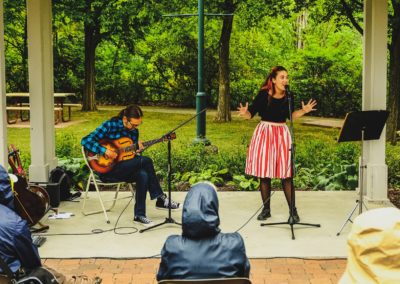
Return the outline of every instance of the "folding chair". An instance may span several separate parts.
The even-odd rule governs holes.
[[[115,205],[116,201],[118,200],[118,195],[119,191],[122,186],[128,186],[134,197],[134,192],[133,188],[132,183],[120,182],[104,182],[99,179],[90,166],[85,153],[85,149],[82,145],[82,153],[85,163],[89,170],[89,175],[87,183],[82,206],[82,212],[85,216],[99,213],[103,212],[107,223],[111,223],[110,222],[107,212],[111,210]],[[95,187],[100,204],[101,204],[102,210],[87,212],[84,211],[85,207],[89,189],[91,184]],[[103,200],[100,193],[99,186],[112,186],[116,187],[114,198],[110,200]],[[104,205],[105,202],[112,202],[110,207],[106,209]]]
[[[234,278],[221,278],[215,279],[217,278],[211,279],[200,279],[180,280],[173,280],[175,279],[167,280],[162,280],[157,283],[160,284],[251,284],[251,281],[247,278],[236,277]]]

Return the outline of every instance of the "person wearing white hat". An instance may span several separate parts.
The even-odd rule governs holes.
[[[396,208],[381,208],[367,211],[360,215],[355,219],[347,241],[348,247],[348,257],[346,269],[338,284],[360,283],[363,284],[377,283],[384,284],[395,284],[400,283],[400,210]]]

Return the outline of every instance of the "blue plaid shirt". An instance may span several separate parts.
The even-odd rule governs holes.
[[[137,143],[139,138],[139,132],[137,128],[131,131],[128,130],[124,127],[122,119],[117,117],[114,117],[104,122],[94,131],[88,135],[81,139],[81,145],[85,147],[88,150],[94,153],[99,154],[103,154],[106,152],[106,148],[100,145],[99,141],[105,138],[113,140],[123,137],[128,137],[132,139],[134,143]]]

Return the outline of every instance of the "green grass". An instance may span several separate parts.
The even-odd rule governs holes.
[[[221,123],[213,121],[214,111],[207,114],[206,136],[212,144],[218,147],[220,151],[228,153],[242,147],[246,147],[259,120],[258,119],[246,120],[234,116],[232,122],[228,123]],[[140,127],[140,136],[143,141],[159,138],[161,135],[174,128],[181,123],[192,117],[186,110],[181,112],[180,109],[168,109],[169,113],[158,111],[161,108],[151,107],[143,107],[144,113],[143,123]],[[56,144],[58,141],[57,137],[64,137],[64,135],[71,134],[76,138],[75,146],[78,150],[80,146],[80,139],[92,131],[105,120],[113,116],[118,114],[119,107],[101,107],[99,111],[95,112],[83,112],[75,110],[72,115],[74,121],[80,121],[79,123],[68,127],[56,129]],[[299,143],[306,140],[318,138],[331,146],[337,144],[335,140],[340,132],[336,129],[306,126],[296,123],[294,125],[296,142]],[[29,128],[20,129],[18,128],[8,128],[8,144],[13,144],[17,146],[21,152],[30,152],[30,135]],[[196,120],[194,119],[176,131],[177,139],[173,141],[173,148],[185,147],[192,142],[196,135]],[[152,148],[162,147],[164,146],[157,145]]]
[[[208,165],[213,163],[220,168],[229,168],[231,175],[244,174],[244,165],[248,144],[259,119],[244,120],[234,115],[231,123],[221,123],[214,121],[215,111],[207,111],[206,137],[218,148],[219,156],[204,155],[201,159],[194,156],[202,152],[191,151],[191,146],[196,135],[196,120],[194,119],[176,131],[177,138],[172,143],[172,147],[174,172],[182,173],[194,170],[201,171],[206,170]],[[339,170],[339,167],[358,163],[358,159],[360,147],[359,143],[337,143],[339,129],[322,127],[307,126],[295,121],[294,126],[296,149],[296,166],[300,167],[303,175],[298,177],[298,181],[305,188],[312,188],[318,181],[319,175],[327,178]],[[63,128],[56,128],[56,152],[59,158],[68,157],[81,157],[80,140],[107,119],[118,114],[123,107],[115,106],[111,107],[102,107],[96,112],[82,112],[78,110],[73,110],[72,118],[79,123]],[[143,107],[144,112],[143,123],[140,127],[140,138],[144,141],[158,138],[193,116],[194,110],[170,108],[150,107]],[[29,164],[30,146],[29,129],[8,128],[8,144],[14,144],[20,151],[25,167]],[[396,188],[400,185],[400,164],[396,153],[400,153],[400,146],[388,146],[386,159],[389,167],[389,183]],[[161,143],[153,146],[144,153],[154,159],[156,168],[165,177],[166,159],[166,143]]]

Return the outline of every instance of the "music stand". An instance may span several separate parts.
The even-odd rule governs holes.
[[[359,168],[360,176],[359,187],[359,196],[354,207],[351,211],[346,220],[337,234],[338,237],[348,221],[352,222],[351,218],[358,206],[361,215],[363,206],[368,210],[363,201],[364,171],[367,167],[364,163],[363,154],[363,142],[367,140],[375,140],[379,139],[389,114],[389,112],[384,110],[371,110],[369,111],[358,111],[347,113],[341,130],[339,135],[338,142],[361,141],[361,158]]]

